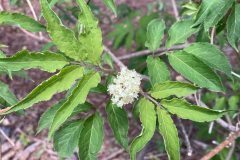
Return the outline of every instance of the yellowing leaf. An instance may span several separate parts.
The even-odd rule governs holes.
[[[21,110],[26,109],[30,107],[34,104],[38,103],[42,101],[46,101],[50,99],[53,95],[64,91],[70,88],[75,81],[83,76],[83,68],[73,65],[74,66],[70,66],[63,69],[57,74],[51,77],[47,80],[42,83],[38,86],[29,94],[22,100],[20,102],[13,106],[0,110],[0,114],[7,114]]]
[[[13,57],[1,58],[0,59],[0,69],[5,69],[9,71],[19,71],[25,69],[39,68],[40,69],[44,71],[53,72],[64,67],[65,65],[69,64],[68,60],[62,55],[47,51],[42,53],[40,52],[38,53],[37,51],[36,53],[32,52],[32,53],[25,50],[19,52],[15,55]]]
[[[76,60],[79,61],[85,60],[87,56],[87,53],[82,51],[79,42],[75,36],[75,33],[71,30],[63,25],[60,19],[50,7],[48,2],[46,1],[48,0],[40,0],[42,12],[44,17],[47,22],[47,30],[54,44],[56,44],[57,48],[61,51],[65,53],[67,56]]]
[[[88,59],[89,60],[94,63],[99,63],[101,59],[102,58],[100,58],[103,51],[102,38],[102,36],[101,29],[99,28],[97,19],[96,19],[91,11],[91,10],[84,0],[77,0],[78,3],[81,9],[81,11],[79,17],[79,36],[79,40],[80,44],[79,44],[82,48],[81,52],[87,55]]]

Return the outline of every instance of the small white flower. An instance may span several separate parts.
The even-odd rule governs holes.
[[[113,79],[113,83],[108,86],[108,90],[109,94],[113,97],[111,99],[113,104],[115,104],[119,107],[121,107],[127,104],[130,104],[134,102],[134,100],[138,98],[138,93],[140,92],[141,76],[134,70],[129,70],[125,67],[121,69],[121,71],[117,76],[117,77]]]

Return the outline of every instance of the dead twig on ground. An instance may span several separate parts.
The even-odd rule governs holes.
[[[181,119],[179,118],[177,118],[178,121],[183,134],[184,135],[185,143],[187,147],[187,154],[188,156],[192,156],[193,150],[190,142],[189,137],[183,124]]]
[[[0,132],[3,136],[12,146],[13,148],[15,146],[14,142],[8,137],[2,129],[0,129]]]
[[[107,157],[102,160],[111,160],[121,154],[126,150],[122,149],[119,149],[119,150],[113,153]]]

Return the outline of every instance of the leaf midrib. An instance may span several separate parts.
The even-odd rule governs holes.
[[[206,82],[209,82],[215,86],[216,87],[220,89],[220,88],[206,77],[198,72],[196,70],[192,69],[193,68],[179,58],[173,54],[170,55],[174,57],[179,61],[182,62],[187,68],[191,68],[190,69],[191,70],[198,74],[198,75],[202,75],[200,76],[202,77],[206,80],[208,81]]]

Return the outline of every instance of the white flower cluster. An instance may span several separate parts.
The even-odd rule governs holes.
[[[119,107],[121,107],[127,104],[129,104],[133,102],[137,97],[138,99],[138,93],[140,92],[141,76],[134,70],[128,70],[125,66],[124,69],[123,67],[117,76],[117,77],[113,79],[113,84],[111,84],[108,86],[108,90],[109,94],[113,97],[111,99],[113,104],[115,104]]]

